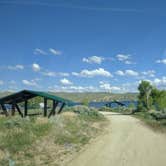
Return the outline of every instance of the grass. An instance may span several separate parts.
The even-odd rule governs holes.
[[[100,111],[113,112],[124,114],[131,114],[132,113],[132,109],[128,107],[123,107],[121,106],[113,108],[104,106],[105,107],[102,107],[98,110]]]
[[[32,145],[33,142],[40,137],[48,133],[51,127],[51,124],[47,123],[48,124],[42,124],[36,123],[36,122],[33,118],[31,119],[29,118],[23,119],[19,117],[13,117],[11,118],[5,120],[7,121],[1,120],[4,122],[0,124],[1,131],[2,130],[4,131],[1,136],[0,139],[0,146],[2,150],[6,150],[13,154],[13,153],[17,153],[18,151],[22,150],[27,147],[31,145]]]
[[[15,165],[19,166],[24,165],[24,166],[43,165],[58,165],[69,155],[80,150],[81,147],[89,142],[93,138],[97,136],[102,130],[101,126],[105,123],[105,118],[94,109],[91,109],[87,107],[80,107],[67,108],[65,113],[56,116],[49,119],[40,117],[33,117],[21,118],[17,116],[13,117],[0,117],[0,165],[6,166],[7,165]]]
[[[157,132],[164,133],[166,132],[166,119],[161,120],[157,120],[152,116],[150,112],[136,112],[133,116],[139,119],[145,123],[143,124],[145,124],[152,129]]]

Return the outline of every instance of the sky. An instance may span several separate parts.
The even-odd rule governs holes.
[[[79,92],[96,92],[100,91],[116,93],[136,92],[138,84],[143,80],[149,80],[155,87],[166,90],[166,24],[165,20],[166,16],[166,1],[162,0],[155,1],[135,0],[127,0],[123,1],[117,0],[89,0],[85,1],[77,0],[5,0],[0,0],[0,91],[17,91],[25,89],[48,91]]]

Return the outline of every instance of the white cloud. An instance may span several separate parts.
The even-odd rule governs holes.
[[[81,73],[72,72],[72,75],[76,76],[85,77],[91,77],[100,76],[109,77],[113,77],[113,76],[110,72],[105,70],[106,69],[101,68],[97,68],[99,69],[89,70],[85,69],[80,72]]]
[[[153,80],[145,79],[144,80],[148,81],[153,85],[160,89],[166,89],[166,76],[164,76],[160,78],[154,78]],[[141,82],[140,80],[139,84]]]
[[[0,85],[3,85],[4,83],[1,79],[0,81]]]
[[[126,75],[125,74],[123,71],[119,70],[114,73],[121,76],[122,76]]]
[[[60,80],[61,84],[66,85],[72,85],[73,83],[67,79],[65,78],[64,78]]]
[[[74,85],[70,86],[60,86],[54,85],[56,86],[50,87],[49,88],[50,91],[61,92],[95,92],[96,90],[96,88],[92,86],[72,86]]]
[[[100,81],[100,86],[99,84],[100,89],[104,90],[105,91],[111,92],[114,91],[119,91],[122,89],[119,87],[115,86],[111,86],[111,84],[103,82],[104,81]]]
[[[80,74],[76,72],[72,72],[72,75],[75,76],[80,76]]]
[[[43,71],[45,72],[40,72],[45,76],[52,77],[61,76],[63,77],[67,77],[71,74],[67,73],[59,72],[47,71]]]
[[[159,63],[166,64],[166,59],[159,59],[161,60],[157,60],[156,63]]]
[[[58,75],[61,76],[68,77],[70,74],[69,73],[59,72]]]
[[[47,52],[39,48],[37,48],[34,50],[34,54],[41,55],[48,55],[50,53],[54,55],[60,55],[63,53],[61,51],[53,49],[54,48],[49,48]],[[49,52],[48,53],[48,51],[49,51]]]
[[[49,50],[52,54],[57,55],[61,55],[63,53],[61,51],[53,49],[54,48],[50,48]]]
[[[54,72],[49,71],[47,72],[43,72],[41,73],[45,76],[51,77],[55,77],[56,75],[56,73]]]
[[[152,82],[153,84],[160,88],[162,88],[166,89],[166,77],[163,76],[162,78],[155,78]]]
[[[131,64],[135,64],[131,61],[127,60],[125,61],[124,62],[124,63],[130,65]]]
[[[92,57],[84,58],[83,57],[82,61],[85,62],[92,64],[92,63],[101,64],[104,60],[104,58],[99,56],[90,56]]]
[[[22,80],[22,83],[27,86],[38,86],[38,84],[34,81],[36,80],[29,80],[31,81],[27,80]]]
[[[34,54],[47,55],[47,52],[46,52],[41,49],[37,48],[34,50]]]
[[[131,70],[126,70],[125,73],[126,75],[131,76],[138,76],[139,75],[138,72]]]
[[[155,77],[155,73],[157,73],[153,70],[150,70],[142,72],[143,75],[150,77]]]
[[[39,64],[34,63],[33,65],[32,63],[32,67],[33,71],[37,72],[41,70],[41,68]]]
[[[119,54],[117,55],[116,56],[119,61],[123,61],[128,60],[130,59],[130,55]]]
[[[115,72],[117,75],[124,76],[138,76],[140,74],[138,72],[131,70],[127,70],[123,71],[119,70]]]
[[[133,92],[133,93],[138,92],[138,86],[140,82],[141,81],[137,81],[135,82],[125,83],[120,86],[121,90],[120,92],[122,93]]]
[[[7,69],[12,70],[23,70],[24,68],[24,66],[19,64],[18,64],[14,66],[8,66]]]
[[[122,54],[118,54],[117,56],[116,54],[116,59],[117,57],[118,61],[124,62],[126,64],[130,65],[131,64],[135,64],[135,63],[131,61],[131,55]]]
[[[15,66],[17,70],[18,69],[23,70],[24,68],[24,66],[22,65],[17,65]]]

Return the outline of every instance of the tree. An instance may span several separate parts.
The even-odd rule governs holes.
[[[164,110],[166,107],[166,91],[164,90],[159,90],[156,88],[155,87],[152,91],[151,95],[153,99],[153,104],[158,111]]]
[[[152,100],[153,102],[152,98],[151,93],[153,89],[153,86],[149,83],[151,82],[146,81],[142,81],[139,85],[138,87],[139,93],[138,100],[139,98],[138,103],[138,109],[142,108],[148,110],[150,109],[152,105]]]

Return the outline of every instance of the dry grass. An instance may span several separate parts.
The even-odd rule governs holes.
[[[10,164],[15,164],[15,166],[46,166],[44,165],[53,166],[61,166],[70,160],[72,156],[76,153],[86,144],[93,138],[95,138],[102,130],[102,126],[105,120],[98,120],[94,121],[94,116],[91,120],[90,116],[87,120],[87,117],[81,116],[72,112],[66,112],[62,114],[49,119],[40,117],[26,120],[20,119],[18,118],[5,120],[0,118],[0,165],[6,166]],[[11,136],[9,140],[6,139],[9,135]],[[3,130],[7,130],[6,134]]]

